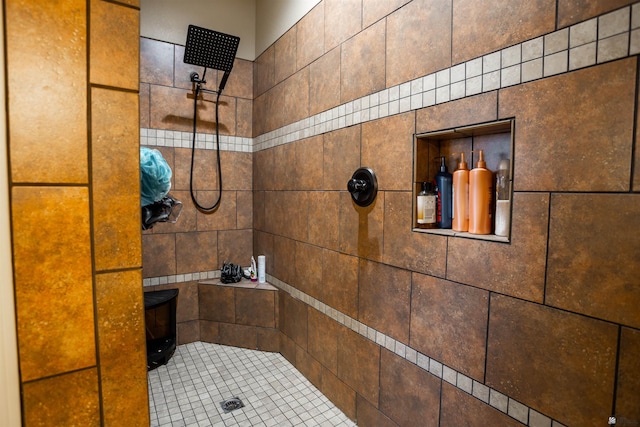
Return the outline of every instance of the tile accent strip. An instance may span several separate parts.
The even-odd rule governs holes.
[[[482,56],[351,101],[253,138],[220,135],[220,146],[222,151],[256,152],[357,124],[443,103],[532,81],[635,55],[640,54],[640,2],[622,8],[533,39]],[[192,133],[186,132],[141,128],[140,143],[144,145],[191,148]],[[215,149],[214,135],[197,133],[196,149]]]
[[[267,281],[271,284],[326,315],[355,332],[414,364],[426,371],[500,411],[529,427],[565,427],[564,425],[505,395],[500,392],[481,383],[406,345],[364,324],[304,293],[282,281],[267,274]]]

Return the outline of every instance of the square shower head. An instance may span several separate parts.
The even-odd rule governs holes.
[[[188,30],[183,62],[185,63],[223,71],[229,73],[232,69],[240,39],[239,37],[226,34],[193,25],[189,25]]]

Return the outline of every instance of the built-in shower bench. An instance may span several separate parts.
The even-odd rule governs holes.
[[[279,351],[278,308],[278,289],[269,283],[259,283],[244,279],[237,283],[224,284],[218,278],[198,281],[199,318],[200,322],[200,341],[275,352]]]

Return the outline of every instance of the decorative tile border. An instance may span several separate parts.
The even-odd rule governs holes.
[[[580,69],[633,55],[640,54],[640,2],[619,9],[556,31],[415,79],[354,100],[264,134],[254,138],[220,135],[220,147],[222,151],[255,152],[340,129],[357,124],[443,103]],[[140,145],[191,148],[193,133],[147,128],[140,128]],[[196,149],[215,149],[214,134],[197,133]]]
[[[168,147],[181,148],[192,148],[193,132],[188,132],[164,130],[148,128],[140,128],[140,144],[146,146]],[[252,138],[220,135],[220,151],[248,152],[252,152],[254,143]],[[215,134],[196,133],[196,148],[201,149],[212,150],[216,148]]]
[[[156,277],[143,279],[143,287],[147,287],[154,286],[187,282],[211,279],[217,279],[221,277],[221,271],[219,270],[212,271],[200,272]]]
[[[510,397],[473,379],[393,338],[362,323],[306,294],[274,277],[267,275],[267,281],[271,284],[326,315],[355,332],[392,352],[481,401],[489,405],[529,427],[565,427],[564,425]]]

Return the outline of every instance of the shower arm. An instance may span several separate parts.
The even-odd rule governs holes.
[[[198,92],[205,92],[212,93],[221,94],[225,86],[230,73],[227,71],[225,71],[221,80],[218,90],[203,88],[202,85],[208,83],[204,79],[206,75],[207,69],[205,66],[202,78],[202,80],[197,72],[191,72],[190,77],[190,81],[196,84]]]

